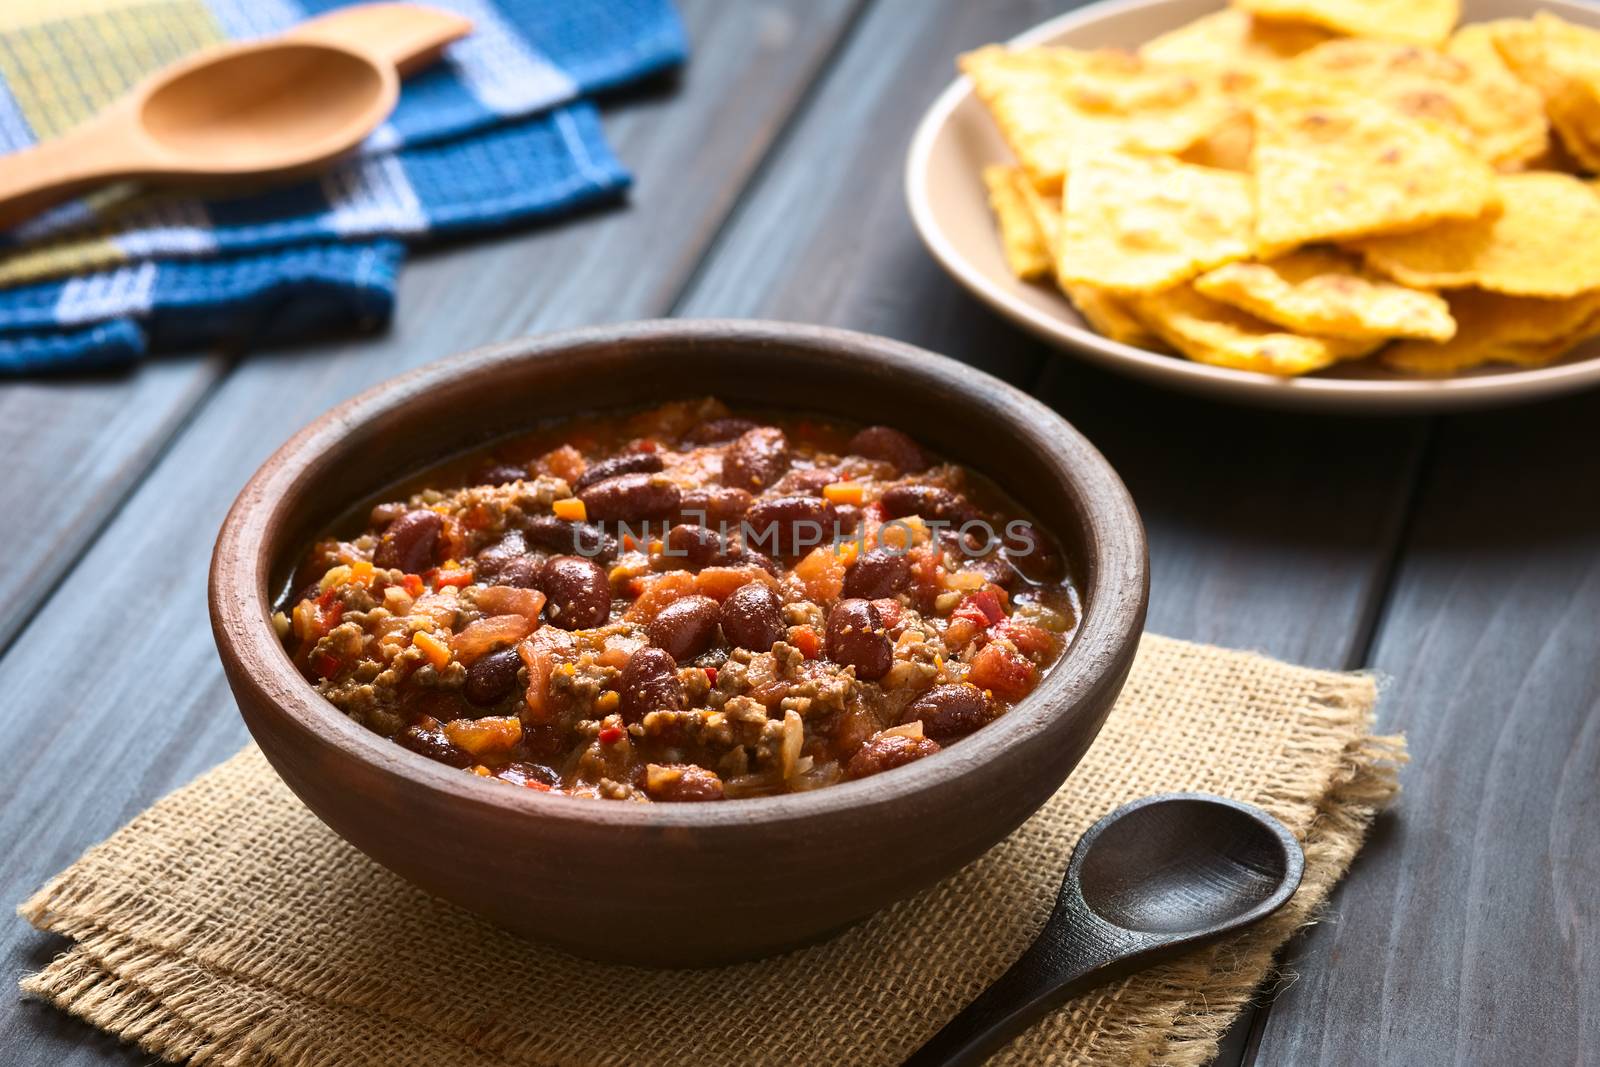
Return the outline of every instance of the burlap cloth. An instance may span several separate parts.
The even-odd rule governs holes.
[[[1007,840],[951,879],[819,946],[763,962],[708,971],[656,972],[589,963],[515,939],[401,881],[345,844],[300,805],[253,746],[155,805],[48,884],[20,909],[36,927],[70,936],[76,944],[21,987],[154,1054],[209,1064],[699,1064],[893,1064],[919,1044],[1018,956],[1046,919],[1075,839],[1099,816],[1138,795],[1198,789],[1250,801],[1276,814],[1303,840],[1308,857],[1303,885],[1288,907],[1265,923],[1228,943],[1080,997],[1033,1028],[997,1059],[1012,1064],[1199,1065],[1214,1055],[1217,1039],[1269,976],[1275,948],[1313,916],[1354,855],[1374,814],[1393,793],[1404,742],[1370,733],[1377,686],[1370,676],[1303,669],[1254,655],[1147,636],[1125,691],[1083,764],[1048,804]]]

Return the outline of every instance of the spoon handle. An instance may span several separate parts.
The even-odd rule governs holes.
[[[437,60],[447,45],[473,31],[471,21],[451,12],[410,3],[374,3],[342,8],[295,26],[287,36],[296,40],[311,41],[364,51],[382,58],[393,64],[404,78]]]
[[[0,229],[7,228],[43,210],[112,179],[131,176],[136,170],[122,131],[111,123],[93,120],[63,136],[43,142],[22,151],[0,156]]]
[[[1052,936],[1052,922],[1008,970],[905,1061],[903,1067],[967,1067],[981,1063],[1034,1022],[1076,994],[1099,983],[1125,958],[1098,938],[1063,938]]]

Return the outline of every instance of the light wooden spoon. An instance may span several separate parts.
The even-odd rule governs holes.
[[[306,22],[275,38],[219,46],[183,59],[145,81],[96,116],[58,138],[0,159],[0,227],[10,226],[55,203],[115,179],[190,183],[209,179],[284,178],[314,170],[354,148],[386,118],[397,101],[399,79],[436,60],[446,45],[471,31],[471,22],[451,13],[403,2],[350,7]]]

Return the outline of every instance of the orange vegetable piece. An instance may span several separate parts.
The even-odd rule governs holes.
[[[522,733],[521,720],[515,716],[499,716],[476,719],[456,719],[445,723],[442,728],[447,738],[455,745],[475,757],[480,758],[508,752],[520,741]]]
[[[435,668],[442,669],[450,662],[451,652],[449,646],[443,641],[429,632],[420,630],[414,634],[412,641],[414,646],[421,649]]]
[[[808,598],[819,603],[828,603],[835,600],[841,595],[845,576],[845,563],[829,546],[818,546],[794,566],[793,572],[805,587]]]
[[[720,601],[724,600],[740,587],[753,581],[772,582],[771,576],[764,569],[754,566],[740,567],[710,567],[702,569],[695,577],[694,585],[696,592]]]
[[[864,494],[863,487],[857,483],[845,481],[833,483],[826,485],[823,490],[824,497],[833,503],[859,506],[862,502]]]
[[[635,622],[649,622],[665,607],[675,600],[695,592],[696,582],[695,577],[681,570],[639,579],[640,591],[638,597],[625,613],[624,619]]]
[[[574,522],[581,522],[587,519],[586,506],[582,500],[574,497],[555,500],[552,504],[552,510],[556,517],[565,521]]]
[[[810,627],[797,627],[790,632],[789,637],[790,643],[800,650],[807,660],[816,660],[820,656],[822,649],[822,638],[815,629]]]

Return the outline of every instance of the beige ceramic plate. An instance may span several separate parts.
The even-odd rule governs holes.
[[[959,78],[941,94],[918,127],[907,162],[906,189],[913,220],[929,250],[960,283],[1001,313],[1049,342],[1107,367],[1156,383],[1211,396],[1275,407],[1351,412],[1407,412],[1453,410],[1525,401],[1600,386],[1600,341],[1583,345],[1553,366],[1534,369],[1488,367],[1441,379],[1407,378],[1361,362],[1293,380],[1206,365],[1114,342],[1094,333],[1054,287],[1019,282],[1006,268],[979,172],[986,163],[1010,160],[1010,154],[964,78]],[[1221,0],[1108,0],[1048,21],[1012,40],[1012,45],[1067,44],[1077,47],[1134,46],[1221,7]],[[1463,22],[1530,15],[1535,6],[1524,0],[1464,0]],[[1544,0],[1538,5],[1574,22],[1600,27],[1600,8],[1568,0]]]

